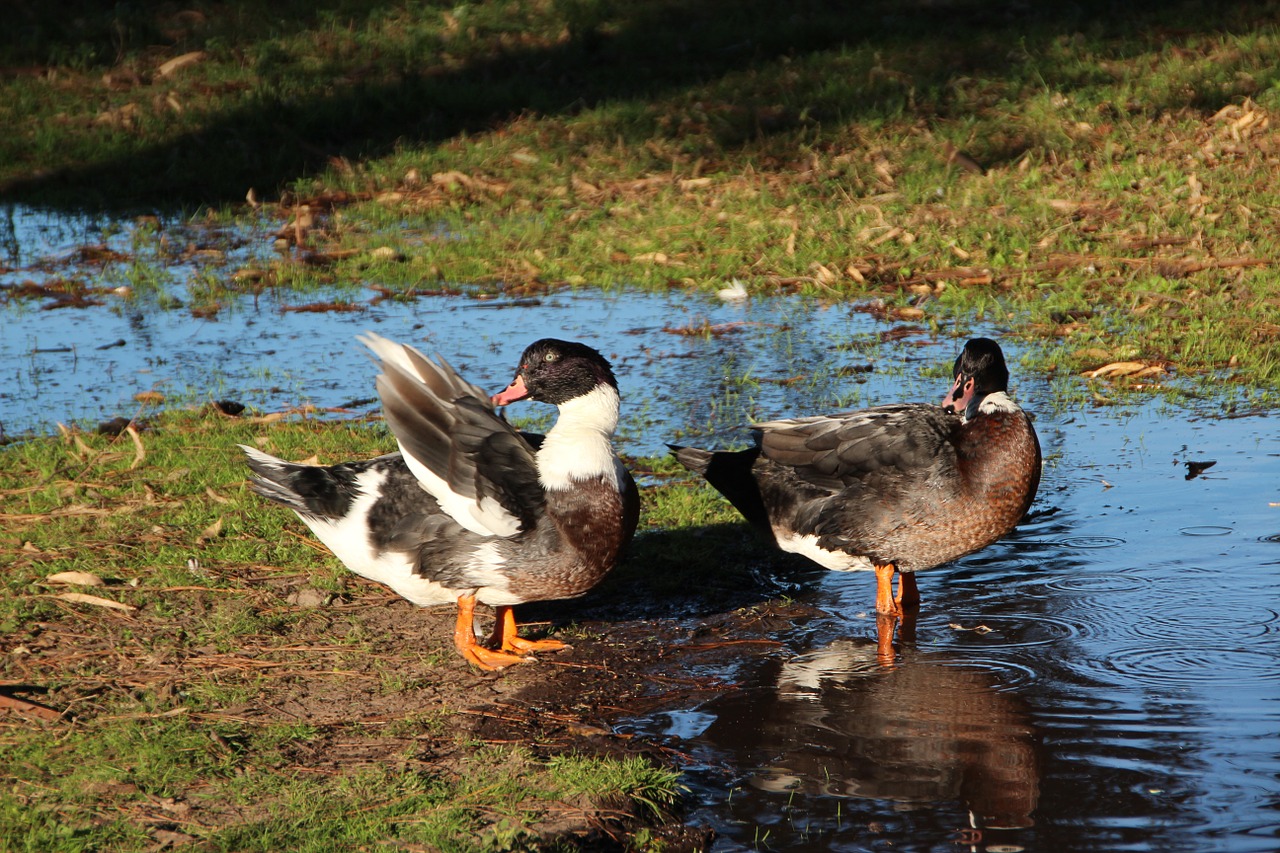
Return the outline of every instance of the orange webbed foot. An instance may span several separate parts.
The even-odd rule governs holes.
[[[876,610],[878,614],[891,616],[901,619],[908,610],[914,611],[919,608],[920,598],[914,572],[899,572],[894,564],[875,565],[877,584]],[[898,574],[898,584],[897,595],[893,593],[893,575]]]
[[[455,646],[463,658],[472,664],[482,669],[491,671],[519,663],[527,662],[529,659],[505,651],[493,650],[483,647],[477,642],[474,631],[474,611],[476,600],[474,595],[463,595],[458,597],[458,611],[454,637]]]
[[[529,640],[518,636],[506,637],[501,647],[504,651],[515,651],[524,653],[542,651],[557,651],[569,647],[563,642],[555,639]]]
[[[920,597],[914,572],[898,572],[898,591],[894,601],[898,611],[900,617],[906,609],[919,610]]]
[[[477,644],[469,647],[458,646],[461,655],[470,663],[482,669],[489,671],[497,670],[515,664],[528,662],[532,659],[500,651],[491,650]]]
[[[530,640],[519,636],[513,610],[511,606],[501,606],[497,608],[495,627],[491,643],[495,647],[507,652],[519,652],[524,653],[542,651],[557,651],[568,647],[565,643],[554,639]]]

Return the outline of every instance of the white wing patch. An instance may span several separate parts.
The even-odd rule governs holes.
[[[810,534],[804,535],[775,529],[774,534],[779,547],[784,551],[801,555],[830,570],[837,571],[866,571],[875,569],[873,562],[867,557],[848,554],[842,551],[833,551],[821,547],[816,536]]]
[[[519,531],[519,520],[504,509],[494,499],[486,498],[477,501],[452,491],[447,482],[433,472],[418,460],[401,444],[397,441],[407,466],[424,489],[436,499],[442,510],[469,531],[482,535],[510,537]]]
[[[372,575],[379,560],[370,540],[368,522],[370,509],[379,497],[381,487],[387,478],[385,472],[374,469],[366,469],[355,478],[357,495],[344,515],[336,519],[303,519],[322,542],[346,565],[358,574],[374,580],[383,580]]]
[[[520,521],[490,497],[478,501],[454,492],[443,478],[434,473],[411,453],[403,444],[397,441],[407,466],[424,489],[436,499],[442,510],[469,531],[477,534],[510,537],[519,531]],[[385,364],[392,366],[411,377],[423,378],[422,372],[409,356],[410,347],[389,340],[372,332],[357,337]],[[435,365],[444,376],[453,372],[445,366]]]
[[[356,483],[359,493],[344,516],[337,519],[302,519],[312,531],[346,567],[356,574],[387,586],[412,603],[423,606],[456,601],[457,593],[437,583],[415,574],[413,562],[406,553],[392,551],[380,553],[374,549],[370,538],[369,511],[380,495],[380,489],[386,478],[385,472],[370,468],[357,476]]]

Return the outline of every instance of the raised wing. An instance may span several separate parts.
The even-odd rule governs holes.
[[[497,416],[485,392],[460,377],[446,361],[433,362],[414,349],[370,333],[360,338],[381,361],[383,373],[377,377],[377,387],[387,422],[412,473],[447,513],[466,529],[484,535],[509,536],[534,526],[545,504],[533,449],[511,426]]]
[[[949,467],[955,465],[955,453],[950,438],[962,423],[959,417],[930,404],[893,404],[842,414],[773,421],[755,425],[764,457],[793,470],[801,479],[816,486],[836,492],[884,473],[899,478],[914,471],[924,472],[939,465]]]

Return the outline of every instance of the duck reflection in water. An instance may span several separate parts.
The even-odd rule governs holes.
[[[701,737],[716,748],[733,751],[737,767],[754,767],[747,784],[767,792],[889,801],[908,808],[960,802],[969,812],[972,830],[962,830],[962,841],[977,844],[983,830],[1031,827],[1038,796],[1038,765],[1034,732],[1027,709],[1015,695],[998,689],[989,671],[958,665],[953,657],[905,648],[894,663],[885,665],[883,643],[849,637],[781,664],[771,689],[747,690],[717,701],[705,708],[717,716]],[[881,635],[893,629],[892,618],[882,617]]]

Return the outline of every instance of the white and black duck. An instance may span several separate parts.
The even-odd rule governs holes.
[[[578,597],[596,585],[614,565],[635,531],[639,513],[638,491],[611,444],[621,408],[617,383],[607,359],[586,345],[547,338],[527,347],[511,385],[492,397],[459,376],[443,358],[433,362],[411,347],[371,334],[360,338],[382,362],[376,385],[386,419],[401,451],[369,460],[321,466],[290,463],[243,445],[252,472],[251,486],[259,495],[293,509],[337,558],[355,573],[383,584],[419,606],[456,601],[458,610],[454,641],[463,657],[484,670],[526,661],[527,652],[560,649],[564,644],[551,638],[534,642],[518,635],[512,606],[525,602]],[[495,407],[524,399],[558,406],[557,422],[545,436],[521,434],[496,414]],[[489,649],[477,641],[472,623],[476,601],[496,607],[496,623]]]

